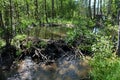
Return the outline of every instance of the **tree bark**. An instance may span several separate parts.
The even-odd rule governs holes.
[[[97,5],[97,16],[99,14],[99,10],[100,6],[98,5],[100,5],[100,1],[98,0]]]
[[[7,32],[9,36],[6,42],[6,45],[9,45],[7,46],[11,45],[11,39],[13,36],[13,20],[12,22],[13,18],[13,17],[12,13],[13,15],[12,11],[13,13],[12,8],[12,0],[9,0],[10,6],[10,29],[11,30],[7,29],[8,32]],[[6,35],[7,35],[7,34],[6,33]]]
[[[52,19],[54,19],[54,0],[52,0]]]
[[[117,55],[120,56],[120,10],[118,13],[118,20],[119,24],[118,37],[118,42],[117,51]]]
[[[96,10],[96,0],[94,0],[94,11],[93,12],[94,18],[95,20]]]
[[[60,13],[60,16],[62,19],[63,15],[63,10],[62,12],[63,8],[63,0],[60,0],[60,11],[59,9]]]
[[[100,10],[101,16],[103,14],[102,9],[102,5],[103,1],[101,0],[100,1]]]
[[[91,7],[91,0],[89,0],[89,4],[88,8],[89,12],[89,17],[92,19]]]
[[[0,11],[0,27],[3,28],[4,28],[4,24],[3,20],[2,11]]]
[[[47,12],[46,0],[44,0],[44,4],[45,10],[45,17],[46,15],[45,19],[46,17],[46,21],[48,24]]]

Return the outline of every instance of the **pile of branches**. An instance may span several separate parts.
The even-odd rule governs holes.
[[[26,50],[24,45],[24,49],[20,57],[18,58],[20,59],[24,59],[25,56],[31,56],[33,60],[42,61],[51,61],[49,62],[54,61],[55,61],[60,58],[65,57],[69,57],[69,59],[78,58],[76,57],[80,58],[81,55],[83,58],[83,55],[79,49],[76,49],[76,48],[69,45],[63,40],[50,40],[46,42],[46,46],[44,47],[43,47],[40,45],[37,44],[41,43],[42,40],[38,40],[37,42],[28,49],[27,48]]]
[[[59,59],[65,58],[66,57],[70,60],[82,57],[84,57],[80,50],[75,48],[75,47],[72,46],[67,44],[64,40],[49,40],[45,42],[45,40],[44,42],[47,44],[44,46],[39,43],[43,42],[43,41],[43,40],[36,38],[28,38],[22,41],[20,41],[20,45],[19,48],[18,48],[14,46],[5,46],[0,49],[0,66],[9,66],[9,68],[5,68],[5,69],[9,69],[11,65],[12,65],[14,61],[24,60],[26,56],[30,56],[34,61],[39,62],[37,63],[44,62],[49,63],[57,61]],[[29,42],[31,42],[31,44],[28,48],[27,46],[29,46],[24,44],[27,44]],[[18,57],[17,52],[20,51],[20,55]]]

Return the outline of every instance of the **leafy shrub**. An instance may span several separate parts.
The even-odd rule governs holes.
[[[65,39],[67,43],[68,43],[72,44],[74,40],[75,40],[82,34],[79,28],[77,28],[79,27],[75,28],[71,30],[70,29],[67,33],[67,38]]]
[[[16,51],[16,55],[19,56],[21,55],[22,51],[20,49]]]
[[[28,41],[26,45],[26,48],[29,49],[30,49],[33,44],[32,41]]]
[[[20,45],[22,43],[19,43],[27,38],[27,36],[23,34],[21,35],[19,34],[15,36],[12,40],[11,44],[15,46],[18,50],[17,49],[16,54],[17,56],[21,55],[22,51],[21,52]]]
[[[19,48],[20,44],[20,41],[22,41],[27,38],[27,36],[23,34],[24,35],[17,35],[13,38],[11,43],[13,43],[11,44],[17,47],[15,48]]]
[[[16,35],[14,38],[14,40],[23,40],[27,38],[27,36],[23,34],[21,35]]]
[[[95,21],[94,21],[90,19],[88,19],[87,23],[88,21],[87,25],[91,28],[93,28],[95,25]]]
[[[41,45],[41,48],[45,48],[47,46],[47,42],[43,41],[42,40],[39,44],[40,47]]]
[[[94,34],[93,34],[91,30],[84,26],[82,27],[77,27],[73,29],[68,31],[67,34],[66,42],[71,45],[79,48],[84,54],[91,55],[92,53],[91,46],[94,45],[92,44],[96,42],[96,38],[95,40],[96,35]]]
[[[5,41],[1,40],[0,41],[0,47],[5,46]]]
[[[98,42],[92,46],[92,50],[94,51],[94,56],[91,60],[90,63],[92,70],[91,68],[91,73],[90,73],[92,78],[94,79],[92,80],[119,80],[120,78],[120,74],[119,76],[120,70],[120,59],[116,56],[115,55],[114,53],[113,55],[112,48],[113,47],[111,42],[110,42],[108,37],[100,37],[102,38],[98,39]]]

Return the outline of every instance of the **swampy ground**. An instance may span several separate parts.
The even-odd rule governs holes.
[[[0,0],[0,80],[119,80],[120,78],[120,47],[120,1],[118,0]]]
[[[15,46],[5,46],[1,48],[1,71],[2,71],[1,75],[4,75],[3,78],[1,77],[2,80],[6,79],[7,80],[67,80],[73,80],[73,79],[77,80],[81,79],[81,80],[85,79],[89,80],[90,78],[89,74],[90,68],[89,64],[87,59],[85,59],[85,55],[78,49],[72,46],[67,44],[64,40],[61,39],[57,40],[53,40],[39,39],[35,37],[28,37],[18,43],[21,51],[22,52],[18,55],[13,55],[18,51]],[[28,47],[28,43],[30,42],[30,47]]]

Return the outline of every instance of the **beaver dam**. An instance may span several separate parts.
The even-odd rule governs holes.
[[[1,54],[0,59],[1,57],[0,65],[1,74],[0,72],[1,79],[0,80],[90,80],[89,74],[90,68],[89,63],[88,65],[88,60],[85,59],[84,54],[79,50],[69,45],[63,40],[52,40],[44,41],[39,39],[35,39],[27,38],[27,39],[20,41],[19,42],[19,46],[15,47],[16,46],[5,46],[1,48]],[[26,45],[30,42],[31,42],[30,46]],[[17,51],[18,55],[14,55]],[[21,53],[19,55],[19,49]]]

